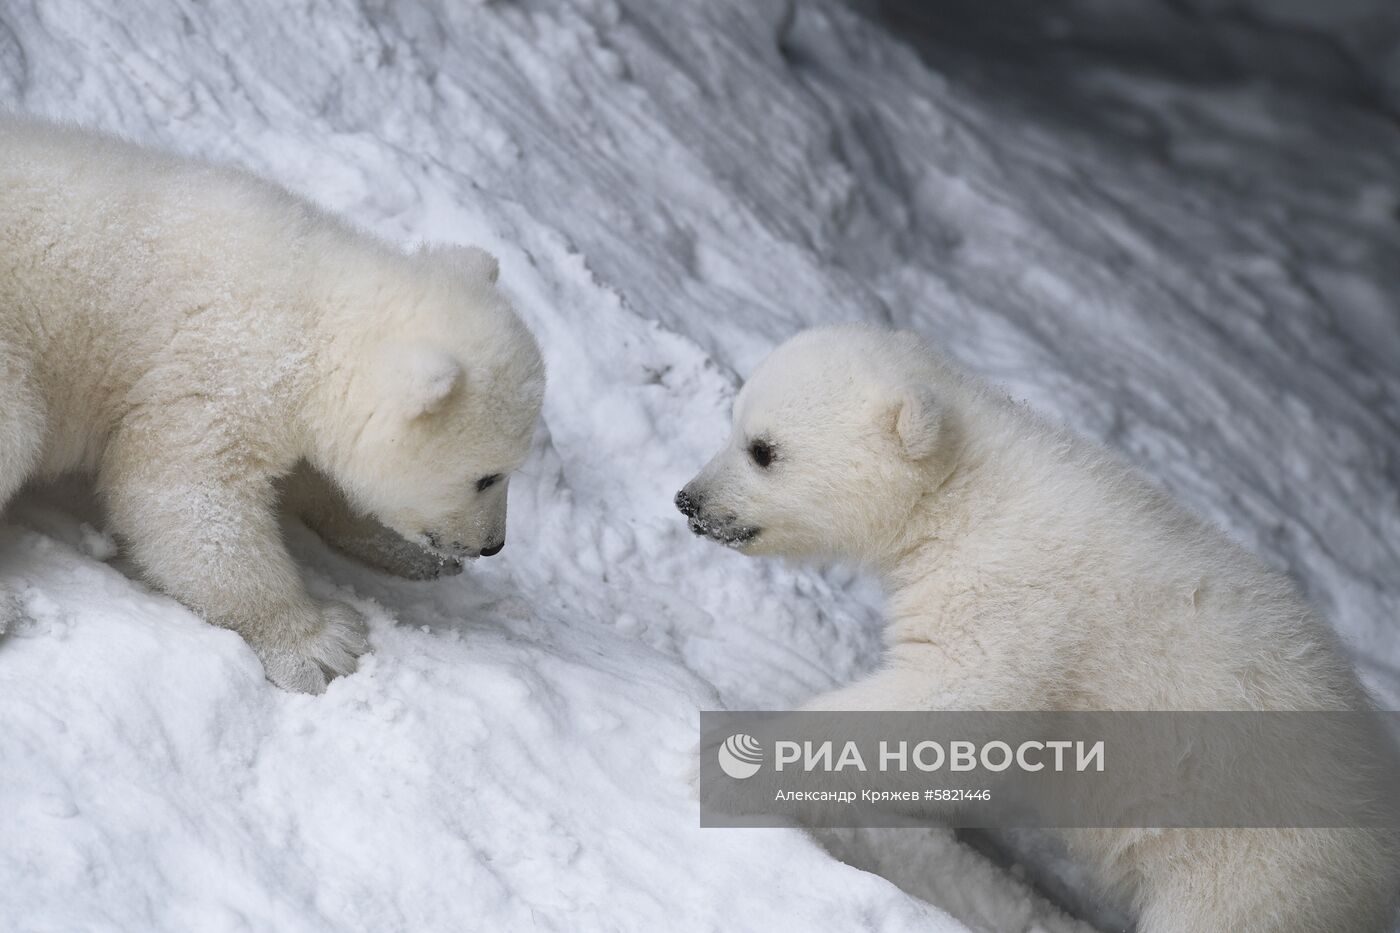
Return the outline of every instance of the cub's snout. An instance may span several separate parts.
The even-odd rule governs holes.
[[[678,491],[674,499],[675,504],[678,509],[688,520],[688,528],[697,536],[708,537],[708,524],[702,513],[703,497],[696,493],[692,493],[689,486]]]
[[[674,500],[676,506],[681,513],[688,518],[698,518],[700,509],[700,500],[683,488],[675,495]]]
[[[674,501],[678,509],[688,520],[688,527],[695,535],[707,538],[730,547],[741,548],[750,543],[757,537],[760,531],[758,527],[743,523],[733,514],[706,508],[706,499],[703,494],[691,491],[688,485],[676,494]]]

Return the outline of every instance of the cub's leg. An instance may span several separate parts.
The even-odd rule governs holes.
[[[238,631],[258,655],[270,680],[285,689],[313,693],[323,691],[329,678],[354,671],[357,657],[368,650],[364,619],[344,604],[315,602],[306,592],[280,537],[271,478],[250,465],[242,446],[207,430],[218,418],[195,406],[185,411],[167,409],[159,416],[159,427],[140,415],[129,417],[109,443],[99,483],[117,529],[127,537],[131,554],[153,582],[215,624]]]
[[[1312,933],[1322,930],[1353,933],[1383,933],[1390,930],[1396,904],[1396,840],[1385,831],[1333,828],[1261,828],[1253,829],[1192,829],[1168,831],[1138,847],[1144,851],[1127,853],[1140,880],[1138,898],[1142,905],[1138,928],[1143,933]]]
[[[32,391],[20,367],[12,361],[4,346],[0,344],[0,515],[14,495],[39,465],[46,428],[46,420],[36,392]],[[19,615],[18,598],[5,580],[3,568],[0,568],[0,633],[6,631]]]
[[[43,408],[20,366],[11,359],[4,344],[0,341],[0,512],[39,465],[46,428],[46,420]]]
[[[280,483],[282,504],[285,509],[300,518],[331,546],[373,567],[394,575],[415,580],[427,580],[462,572],[462,561],[436,555],[406,540],[371,517],[357,514],[336,485],[309,465],[303,463]]]

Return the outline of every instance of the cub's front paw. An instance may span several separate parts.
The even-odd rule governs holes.
[[[316,694],[323,693],[330,678],[354,672],[358,658],[368,651],[367,628],[363,615],[342,603],[325,603],[308,619],[293,620],[277,637],[252,645],[262,661],[268,679],[278,686],[289,691]]]

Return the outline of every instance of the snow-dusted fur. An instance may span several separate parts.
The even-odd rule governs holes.
[[[319,692],[328,676],[348,672],[367,647],[362,618],[346,605],[317,603],[308,596],[278,534],[276,481],[304,461],[335,482],[355,515],[368,515],[447,562],[493,551],[504,542],[507,477],[525,458],[543,396],[543,368],[536,343],[496,288],[497,263],[477,248],[439,248],[407,256],[351,229],[282,190],[238,171],[173,157],[80,130],[0,117],[0,507],[28,478],[78,470],[94,472],[116,528],[149,578],[211,621],[238,631],[259,655],[271,680],[285,688]]]
[[[879,673],[809,703],[809,709],[1190,710],[1340,710],[1366,707],[1367,699],[1327,628],[1286,580],[1216,530],[1186,512],[1105,450],[1048,424],[943,362],[917,336],[862,327],[806,331],[779,348],[759,367],[737,398],[729,443],[676,498],[694,530],[752,555],[855,559],[877,572],[887,590],[887,659]],[[1133,898],[1143,933],[1293,933],[1382,931],[1400,874],[1392,845],[1380,835],[1340,830],[1093,831],[1068,832],[1069,842],[1097,869],[1103,881]]]

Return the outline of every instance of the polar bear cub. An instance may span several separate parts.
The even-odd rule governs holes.
[[[214,623],[238,631],[259,656],[271,681],[287,689],[319,692],[329,677],[351,671],[367,647],[363,619],[348,606],[310,599],[279,536],[277,480],[295,474],[302,504],[324,491],[332,504],[306,510],[352,551],[402,571],[405,545],[444,566],[499,550],[504,542],[508,477],[525,459],[542,402],[545,372],[536,342],[496,287],[497,262],[479,249],[447,247],[405,255],[352,229],[284,191],[241,172],[174,157],[76,129],[0,116],[0,458],[0,508],[27,479],[74,471],[91,472],[129,552],[152,581]]]
[[[816,710],[1339,710],[1365,708],[1367,699],[1325,626],[1284,578],[1175,504],[1107,452],[1051,426],[943,362],[916,336],[849,325],[804,332],[779,348],[759,367],[736,398],[730,441],[675,498],[694,532],[751,555],[853,559],[880,575],[887,592],[887,661],[879,672],[806,705]],[[1097,830],[1067,834],[1105,883],[1135,900],[1143,933],[1383,930],[1400,873],[1392,847],[1378,834],[1324,830],[1169,831]]]

